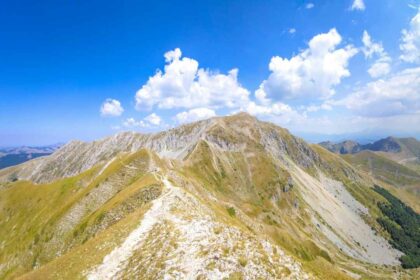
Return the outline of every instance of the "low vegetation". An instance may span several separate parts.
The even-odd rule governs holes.
[[[378,222],[388,231],[392,239],[391,244],[396,248],[406,254],[400,258],[403,268],[415,268],[420,267],[420,215],[415,212],[401,201],[386,190],[376,185],[375,186],[375,191],[382,195],[388,202],[379,202],[378,205],[385,217],[378,218]]]
[[[227,210],[228,214],[232,217],[234,217],[236,214],[235,208],[231,207],[227,208]]]

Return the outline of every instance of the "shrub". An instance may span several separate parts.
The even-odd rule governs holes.
[[[231,207],[228,207],[227,210],[228,214],[232,217],[236,216],[236,212],[235,208]]]
[[[245,267],[247,264],[247,259],[243,256],[239,257],[239,261],[238,259],[240,265],[243,267]]]

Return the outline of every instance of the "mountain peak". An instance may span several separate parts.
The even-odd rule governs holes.
[[[231,117],[243,118],[247,118],[250,119],[248,118],[256,119],[256,118],[247,112],[243,111],[242,111],[240,112],[239,112],[235,114],[231,115]]]
[[[53,181],[59,178],[74,176],[98,164],[107,162],[120,153],[132,153],[144,148],[152,151],[164,158],[184,161],[189,154],[194,151],[199,142],[205,141],[217,150],[236,152],[242,152],[250,148],[259,147],[278,159],[284,160],[287,156],[300,165],[306,167],[312,166],[318,159],[316,153],[302,140],[292,135],[286,130],[273,124],[261,121],[247,113],[241,112],[231,116],[212,118],[191,123],[157,133],[145,134],[134,132],[124,132],[105,138],[91,142],[73,141],[67,144],[50,156],[36,162],[30,162],[19,167],[16,172],[18,178],[30,180],[39,183]],[[7,179],[11,172],[6,170],[4,175],[0,174],[0,179]]]

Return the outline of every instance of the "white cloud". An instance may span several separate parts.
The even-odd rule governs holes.
[[[343,105],[358,115],[370,117],[379,117],[400,115],[407,114],[420,113],[420,96],[419,92],[420,86],[420,68],[416,68],[406,69],[391,76],[387,79],[380,79],[369,83],[356,90],[345,98],[335,103],[337,105]]]
[[[362,51],[367,59],[374,57],[378,57],[368,70],[369,75],[373,78],[378,78],[387,75],[392,70],[390,65],[391,59],[384,49],[381,43],[373,42],[368,32],[365,30],[363,33],[362,41],[363,43]]]
[[[100,109],[101,115],[104,116],[120,116],[123,112],[124,110],[122,106],[121,105],[120,101],[113,99],[108,98],[105,101],[102,105]]]
[[[147,124],[143,121],[142,120],[138,121],[133,118],[128,118],[123,122],[123,126],[131,128],[132,127],[147,127]]]
[[[249,102],[249,104],[243,109],[249,113],[256,116],[261,115],[277,115],[275,116],[287,115],[290,117],[296,113],[289,105],[281,102],[272,103],[272,104],[263,105],[259,105],[254,102]]]
[[[328,33],[320,34],[312,38],[309,43],[309,48],[303,51],[299,54],[289,59],[276,56],[271,59],[269,66],[271,73],[267,80],[263,81],[256,93],[256,97],[263,100],[269,98],[289,99],[306,97],[327,98],[335,94],[334,87],[340,84],[342,78],[350,76],[350,72],[348,68],[349,59],[357,53],[357,49],[350,45],[336,49],[342,40],[341,35],[335,29],[331,29]]]
[[[378,60],[373,64],[372,64],[370,68],[368,70],[369,75],[373,78],[378,78],[386,75],[390,73],[391,69],[390,64],[387,62],[390,60],[383,60],[385,61]]]
[[[305,106],[302,108],[306,111],[304,112],[316,112],[322,110],[331,111],[332,109],[332,104],[331,106],[330,101],[326,101],[320,105],[313,105]]]
[[[139,110],[145,108],[151,108],[155,106],[162,109],[183,108],[208,107],[212,108],[225,107],[232,108],[239,107],[248,102],[249,91],[241,86],[237,80],[238,70],[234,69],[230,70],[227,75],[213,72],[205,69],[198,68],[199,64],[196,60],[182,56],[181,50],[177,48],[164,54],[166,63],[163,72],[159,70],[154,76],[150,77],[146,84],[136,93],[136,108]]]
[[[158,126],[161,124],[161,118],[159,116],[154,113],[151,114],[144,118],[144,120],[148,122],[153,125]]]
[[[259,105],[251,101],[245,111],[262,119],[270,121],[284,127],[290,128],[296,131],[309,131],[318,133],[331,131],[334,121],[325,116],[317,117],[312,117],[308,116],[307,112],[314,112],[321,109],[326,110],[331,110],[331,108],[328,104],[317,106],[301,108],[304,109],[298,111],[294,109],[289,105],[281,102],[277,102],[266,106]]]
[[[157,114],[153,113],[140,120],[136,120],[133,118],[128,118],[123,122],[123,126],[126,127],[130,128],[137,127],[145,128],[149,128],[152,126],[160,126],[163,122],[162,120]]]
[[[381,43],[376,43],[372,41],[371,37],[367,31],[365,30],[364,30],[362,38],[363,45],[362,50],[366,58],[371,58],[374,54],[380,55],[384,54],[384,49]]]
[[[310,9],[314,8],[315,5],[312,3],[307,3],[305,6],[306,9]]]
[[[354,0],[354,1],[351,7],[351,10],[365,10],[365,5],[363,0]]]
[[[413,4],[408,3],[408,7],[415,10],[418,10],[418,7]]]
[[[293,34],[297,31],[296,30],[295,28],[291,28],[287,31],[291,34]]]
[[[400,58],[404,61],[412,63],[420,63],[420,8],[418,12],[411,20],[409,29],[407,31],[406,29],[402,30],[402,35],[400,47],[402,54]]]
[[[175,116],[176,121],[179,123],[187,123],[196,121],[209,118],[216,116],[216,112],[213,110],[207,108],[201,107],[203,108],[197,108],[186,111],[179,113]]]

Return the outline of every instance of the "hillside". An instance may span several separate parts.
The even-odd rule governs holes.
[[[420,210],[420,204],[418,199],[420,195],[420,142],[413,138],[404,138],[388,137],[371,143],[363,145],[353,141],[344,141],[339,143],[325,142],[319,144],[334,153],[340,154],[346,161],[371,175],[382,184],[391,186],[396,188],[390,190],[419,212]]]
[[[344,159],[354,166],[366,172],[371,176],[378,180],[383,185],[390,185],[393,192],[398,195],[418,212],[420,212],[420,173],[408,167],[377,153],[369,151],[364,151],[354,154],[341,155]]]
[[[386,217],[385,206],[393,200],[374,189],[374,179],[337,155],[317,145],[310,145],[274,124],[262,122],[242,112],[233,116],[208,119],[155,134],[123,133],[89,143],[74,141],[67,144],[50,156],[36,159],[0,171],[0,278],[41,279],[131,279],[135,278],[150,279],[342,279],[360,278],[379,279],[414,278],[419,269],[405,270],[400,267],[400,257],[404,254],[390,245],[393,236],[380,222]]]

